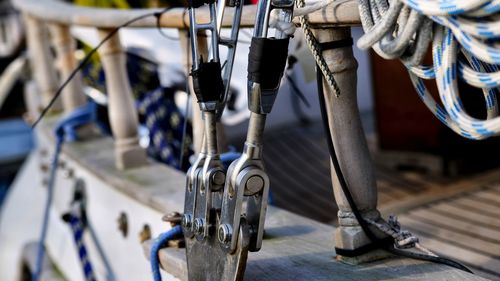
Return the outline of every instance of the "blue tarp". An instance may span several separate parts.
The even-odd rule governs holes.
[[[31,129],[22,119],[10,119],[0,121],[0,206],[5,196],[8,188],[22,162],[32,149],[34,144]]]

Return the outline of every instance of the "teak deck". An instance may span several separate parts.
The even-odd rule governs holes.
[[[477,274],[492,280],[500,280],[500,180],[488,184],[480,185],[478,190],[459,194],[450,198],[439,201],[410,211],[404,215],[400,216],[400,220],[403,225],[419,237],[424,245],[432,249],[438,254],[451,257],[462,262],[471,268]]]

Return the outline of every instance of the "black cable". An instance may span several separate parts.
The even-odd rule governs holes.
[[[473,272],[465,266],[453,260],[446,258],[427,255],[396,249],[392,242],[391,244],[383,243],[382,239],[377,238],[368,225],[366,221],[362,216],[350,192],[338,160],[333,141],[329,125],[323,86],[323,76],[319,66],[316,66],[316,72],[318,92],[318,96],[322,118],[325,133],[327,141],[327,144],[333,166],[343,192],[354,215],[363,231],[372,243],[379,246],[378,248],[384,249],[393,254],[410,258],[432,262],[447,265],[473,274]]]
[[[129,25],[135,22],[151,16],[154,16],[158,18],[164,13],[171,9],[170,7],[161,11],[152,13],[148,13],[134,18],[126,22],[115,28],[102,39],[97,46],[92,49],[71,73],[68,77],[57,90],[54,95],[49,102],[42,111],[36,121],[32,124],[32,128],[35,128],[37,125],[43,118],[56,101],[62,92],[69,83],[82,68],[89,62],[91,58],[97,51],[100,47],[117,33],[120,29]]]
[[[292,91],[306,106],[306,107],[310,108],[310,105],[306,98],[304,94],[297,85],[293,78],[286,72],[285,71],[285,76],[291,87],[293,91]]]
[[[100,41],[98,45],[91,50],[83,59],[56,91],[54,95],[49,102],[43,109],[38,117],[31,126],[33,130],[47,113],[54,104],[61,94],[64,89],[80,70],[89,62],[91,58],[101,46],[111,38],[115,34],[122,28],[126,27],[131,24],[135,22],[151,16],[156,17],[156,22],[157,28],[160,34],[165,37],[172,40],[179,40],[179,38],[173,37],[165,34],[161,28],[160,21],[161,15],[173,8],[172,6],[158,12],[150,13],[142,15],[132,19],[113,29],[105,38]],[[187,11],[185,8],[182,15],[184,27],[187,28],[187,24],[184,19]],[[250,43],[242,40],[238,40],[238,42],[243,43]],[[205,37],[209,37],[206,34]]]
[[[157,16],[156,17],[156,26],[159,33],[164,37],[168,39],[176,41],[179,40],[179,37],[169,36],[171,35],[166,34],[163,30],[161,26],[160,20],[161,18],[161,14]]]
[[[181,143],[181,149],[179,163],[179,168],[182,169],[184,163],[184,157],[186,142],[187,129],[189,113],[189,106],[191,98],[191,93],[189,79],[189,74],[186,77],[186,83],[185,83],[187,98],[186,97],[185,112],[183,128]],[[186,56],[186,73],[190,73],[189,65],[190,55],[189,51],[190,47],[190,41],[186,40],[186,47],[185,49],[186,53],[185,58]],[[184,29],[187,34],[189,40],[190,32],[187,31],[187,24],[184,20],[187,10],[184,10],[182,17],[183,18],[183,23]]]

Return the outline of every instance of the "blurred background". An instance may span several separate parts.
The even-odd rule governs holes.
[[[445,255],[452,255],[455,247],[476,253],[489,262],[464,260],[487,277],[500,280],[500,271],[490,265],[500,263],[500,256],[492,250],[500,248],[500,137],[494,137],[480,141],[471,141],[458,136],[437,120],[419,99],[411,83],[405,68],[399,61],[386,61],[372,52],[359,50],[354,44],[353,50],[359,65],[357,72],[358,104],[377,177],[379,206],[383,213],[395,212],[403,214],[403,220],[412,231],[443,249]],[[330,160],[323,131],[316,91],[314,62],[299,30],[290,46],[288,65],[276,103],[269,117],[265,134],[264,159],[271,180],[272,204],[318,221],[330,224],[336,224],[337,210],[332,191],[330,173]],[[185,71],[179,53],[187,50],[178,44],[177,31],[165,29],[160,33],[155,29],[126,29],[121,31],[123,43],[127,49],[127,69],[139,111],[141,142],[152,158],[185,172],[193,152],[191,145],[190,121],[186,114],[188,103]],[[19,57],[25,55],[24,31],[18,14],[7,1],[2,0],[0,5],[0,44],[5,47],[0,54],[0,75],[17,75],[14,84],[6,91],[1,89],[0,104],[0,206],[9,192],[9,188],[24,160],[37,145],[25,114],[26,110],[23,92],[28,70],[24,67],[9,74],[8,69]],[[242,29],[240,33],[239,54],[236,61],[227,110],[223,118],[227,143],[226,151],[240,151],[246,134],[248,112],[246,108],[246,53],[252,33],[252,29]],[[141,105],[158,91],[167,114],[159,121],[169,143],[169,152],[166,156],[158,150],[147,125],[148,110]],[[185,1],[75,0],[76,5],[124,9],[160,7],[182,7]],[[482,91],[461,83],[460,92],[468,113],[483,120],[486,116]],[[95,90],[96,96],[105,96],[105,78],[97,55],[83,70],[85,84]],[[71,33],[79,40],[77,57],[82,58],[98,41],[95,30],[84,28],[74,28]],[[109,133],[106,104],[97,102],[96,111],[104,131]],[[364,33],[360,27],[352,27],[354,42]],[[431,92],[437,98],[437,90],[434,83],[427,83]],[[470,231],[467,226],[481,224],[482,230]],[[433,210],[434,217],[426,215],[429,209]],[[493,193],[487,196],[482,193],[491,189]],[[450,238],[447,230],[458,234]]]

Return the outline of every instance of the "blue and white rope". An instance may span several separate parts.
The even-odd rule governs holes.
[[[78,254],[84,275],[86,281],[96,281],[96,279],[92,265],[89,258],[88,252],[83,239],[84,228],[79,212],[77,208],[73,208],[68,215],[70,215],[69,222],[73,233],[73,237],[77,248]]]
[[[361,48],[371,47],[384,58],[401,58],[409,72],[411,80],[420,98],[436,117],[458,134],[471,139],[482,139],[500,134],[500,121],[497,97],[498,88],[500,84],[500,72],[498,68],[500,61],[500,50],[493,40],[500,38],[500,0],[397,0],[389,1],[389,7],[386,0],[358,0],[362,24],[366,33],[356,44]],[[461,101],[457,84],[459,78],[468,84],[483,90],[487,115],[486,121],[474,118],[467,114]],[[421,46],[417,39],[425,28],[425,21],[414,15],[415,12],[425,16],[434,22],[432,43],[433,66],[420,65],[420,61],[408,58],[405,54],[414,52],[418,49],[427,49],[428,42],[422,41]],[[436,79],[438,87],[441,105],[435,101],[426,88],[422,79]],[[388,37],[406,48],[402,50],[386,48]],[[465,59],[459,58],[460,51]],[[400,11],[399,15],[394,11]]]

